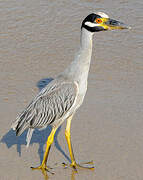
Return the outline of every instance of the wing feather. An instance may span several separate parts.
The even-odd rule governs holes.
[[[62,82],[58,83],[55,81],[56,82],[51,82],[49,88],[48,86],[43,89],[34,99],[29,105],[17,118],[15,122],[13,122],[12,127],[15,131],[16,129],[16,134],[18,135],[22,134],[25,129],[30,128],[41,128],[47,125],[51,124],[55,121],[63,117],[70,109],[73,105],[75,101],[77,94],[77,84],[73,82]]]

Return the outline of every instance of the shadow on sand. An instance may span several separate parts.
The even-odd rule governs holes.
[[[27,131],[24,132],[21,136],[17,137],[15,136],[15,132],[12,130],[10,130],[3,136],[0,142],[0,143],[4,143],[6,144],[8,148],[12,148],[10,147],[16,144],[17,146],[17,151],[19,154],[20,157],[21,155],[21,145],[26,145],[26,139]],[[49,126],[45,129],[40,131],[36,129],[35,130],[33,133],[33,135],[30,144],[36,143],[40,144],[39,145],[38,153],[40,158],[40,162],[42,162],[44,151],[43,152],[43,147],[51,131],[51,126]],[[69,157],[66,154],[59,144],[58,141],[58,135],[61,129],[61,125],[57,130],[55,134],[55,138],[54,141],[55,146],[64,156],[69,162],[71,162]],[[40,91],[49,83],[54,79],[52,78],[46,78],[41,80],[37,83],[37,87],[39,88],[39,92]]]

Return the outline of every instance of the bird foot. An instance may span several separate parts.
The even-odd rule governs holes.
[[[75,172],[77,172],[77,168],[85,169],[94,170],[95,166],[94,168],[94,164],[93,161],[88,161],[90,162],[85,162],[78,164],[80,163],[73,162],[69,165],[65,163],[62,163],[65,168],[68,168],[69,166],[73,168]]]
[[[49,167],[44,164],[43,166],[43,164],[37,167],[31,167],[32,170],[41,170],[43,174],[45,177],[45,179],[48,179],[47,171],[48,172],[51,174],[54,174],[54,172],[50,171],[54,168]]]

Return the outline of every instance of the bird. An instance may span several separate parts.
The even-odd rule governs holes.
[[[47,161],[49,154],[50,149],[54,140],[54,136],[59,126],[60,126],[66,119],[67,123],[65,131],[65,135],[68,146],[71,162],[70,166],[76,171],[80,167],[91,169],[94,169],[94,166],[87,162],[88,166],[77,163],[74,155],[71,140],[71,134],[70,132],[72,119],[77,110],[82,104],[87,90],[88,78],[89,71],[92,53],[92,43],[93,35],[97,32],[110,30],[123,29],[130,29],[129,26],[119,21],[109,18],[109,16],[103,12],[99,12],[95,13],[93,12],[84,18],[81,24],[80,47],[76,54],[74,60],[70,64],[64,71],[59,74],[45,87],[36,95],[31,102],[17,117],[12,123],[11,128],[16,131],[16,135],[19,136],[28,128],[27,141],[28,145],[29,145],[33,130],[36,128],[45,128],[51,124],[52,129],[50,134],[47,139],[47,143],[46,148],[41,165],[37,167],[32,167],[32,169],[41,169],[43,173],[50,171],[47,165]]]

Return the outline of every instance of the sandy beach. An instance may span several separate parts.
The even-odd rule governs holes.
[[[62,165],[63,162],[69,163],[70,158],[64,134],[66,122],[58,129],[55,137],[55,141],[52,146],[48,160],[48,165],[52,167],[55,174],[49,174],[49,180],[142,180],[143,178],[143,49],[143,35],[142,31],[143,27],[142,18],[143,18],[142,5],[142,0],[135,1],[131,0],[108,1],[102,0],[95,1],[91,0],[74,0],[70,1],[60,0],[53,1],[45,0],[24,0],[22,1],[10,0],[0,1],[0,84],[1,82],[0,91],[0,180],[45,180],[41,171],[32,171],[29,167],[39,165],[42,160],[43,155],[46,145],[46,140],[50,132],[50,127],[41,131],[35,130],[29,148],[26,148],[26,131],[18,138],[10,127],[12,122],[47,82],[47,79],[53,78],[65,68],[73,60],[75,53],[78,49],[80,40],[80,28],[83,18],[92,12],[101,11],[107,13],[110,17],[123,22],[131,26],[131,30],[116,31],[95,33],[93,40],[93,51],[91,65],[88,82],[88,90],[83,104],[74,117],[72,122],[71,133],[72,141],[75,157],[79,162],[94,161],[95,167],[95,171],[83,170],[79,170],[77,174],[70,168],[65,169]]]

